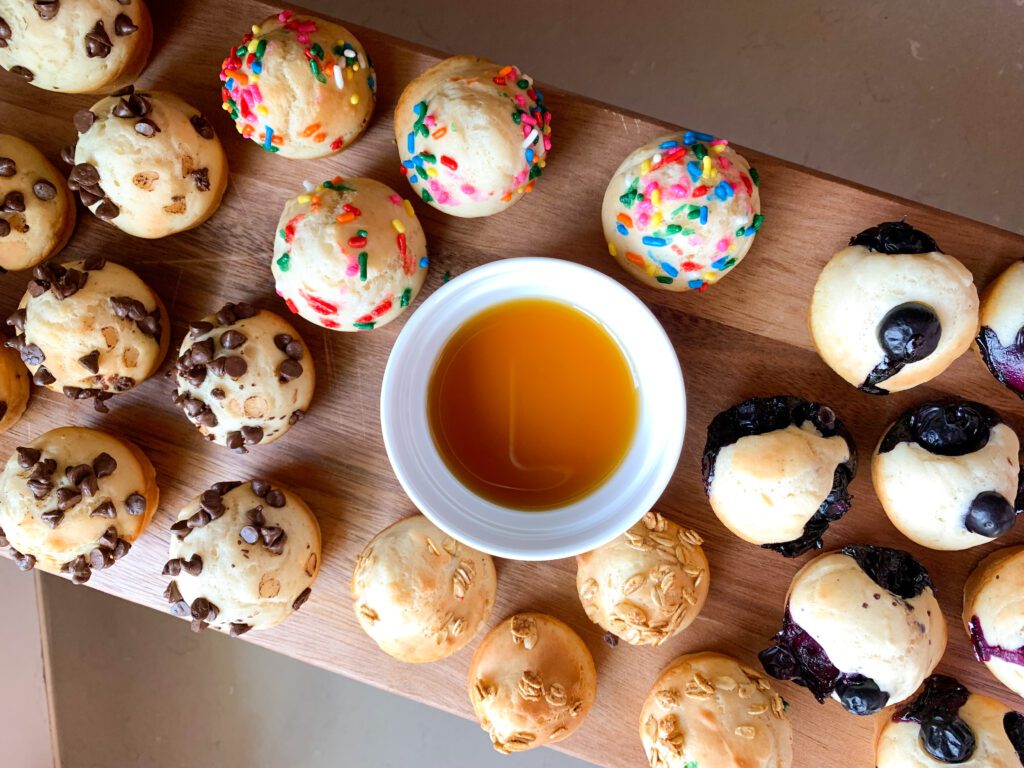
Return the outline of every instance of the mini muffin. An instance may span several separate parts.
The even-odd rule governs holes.
[[[36,268],[19,308],[7,321],[18,334],[6,344],[17,350],[32,373],[33,382],[74,399],[93,399],[96,411],[107,412],[105,401],[116,394],[131,390],[154,373],[165,356],[169,337],[167,312],[158,296],[132,271],[101,256],[57,265],[49,262]]]
[[[271,443],[282,436],[303,417],[311,401],[315,385],[315,369],[308,348],[293,327],[278,315],[265,310],[257,310],[245,302],[225,305],[217,313],[190,324],[188,336],[182,341],[176,365],[177,386],[174,400],[208,440],[227,447],[238,453],[248,453],[248,446]]]
[[[74,164],[69,179],[70,188],[78,191],[83,204],[99,218],[134,236],[152,239],[164,237],[196,227],[212,216],[219,206],[228,181],[227,159],[212,127],[200,112],[175,95],[164,92],[137,92],[130,86],[75,114],[74,123],[79,135],[73,154]]]
[[[789,768],[792,763],[792,728],[783,698],[774,691],[762,674],[725,655],[709,652],[699,652],[678,657],[658,678],[644,703],[640,718],[640,737],[652,768]]]
[[[1018,261],[1009,266],[985,291],[982,298],[980,314],[980,328],[976,341],[978,351],[992,374],[998,381],[1020,397],[1024,399],[1024,261]]]
[[[385,185],[368,178],[334,178],[288,201],[280,217],[272,266],[277,291],[291,311],[320,326],[334,330],[357,331],[381,327],[402,314],[419,293],[427,273],[428,263],[425,235],[410,203]]]
[[[198,632],[210,626],[236,637],[252,629],[266,629],[281,623],[301,607],[309,597],[321,563],[321,535],[317,519],[302,499],[288,490],[258,479],[248,482],[219,482],[183,507],[171,529],[169,557],[162,574],[174,577],[163,593],[174,615],[191,619],[191,630]]]
[[[376,78],[372,63],[358,40],[343,26],[311,16],[285,10],[253,27],[223,62],[221,73],[223,107],[230,115],[239,133],[271,152],[278,152],[284,157],[305,159],[323,157],[337,153],[354,141],[368,125],[375,104]]]
[[[704,484],[712,509],[723,524],[739,538],[791,557],[822,546],[822,537],[830,523],[840,519],[851,507],[851,497],[847,489],[856,471],[857,451],[852,438],[830,407],[789,396],[749,399],[717,415],[711,422],[702,461]]]
[[[702,133],[687,131],[662,136],[633,151],[620,165],[606,188],[602,209],[602,223],[610,255],[628,272],[647,285],[673,291],[704,290],[732,270],[745,256],[764,220],[760,210],[759,175],[725,140]]]
[[[120,87],[135,80],[146,66],[152,45],[153,33],[149,12],[143,0],[59,0],[38,0],[34,2],[0,2],[0,66],[40,88],[67,93],[91,93]]]
[[[707,598],[710,582],[708,561],[701,546],[702,539],[695,531],[683,528],[652,510],[623,535],[600,547],[577,557],[577,591],[589,619],[615,636],[631,644],[658,646],[688,627],[701,611]]]
[[[87,583],[93,571],[108,568],[130,551],[131,544],[143,533],[158,505],[159,497],[154,468],[146,456],[132,443],[102,431],[80,427],[65,427],[49,431],[24,446],[17,447],[0,475],[0,546],[9,547],[22,571],[37,567],[47,572],[68,574],[75,584]]]
[[[581,639],[570,627],[554,617],[539,613],[521,613],[512,616],[494,627],[479,646],[471,663],[468,680],[469,697],[481,727],[489,733],[494,748],[504,754],[524,751],[563,740],[580,726],[592,707],[596,694],[596,671],[591,654]]]
[[[770,676],[807,687],[820,703],[830,695],[852,714],[868,715],[909,698],[934,669],[946,647],[946,628],[928,572],[908,552],[882,547],[853,545],[814,558],[795,575],[788,593],[783,625],[770,647],[760,653],[760,661]]]
[[[1024,696],[1024,546],[1015,546],[996,550],[981,561],[965,583],[962,619],[972,642],[976,658],[985,664],[995,677],[1019,696]]]
[[[885,433],[873,457],[872,477],[876,493],[892,524],[914,542],[936,550],[960,550],[985,544],[1011,530],[1024,500],[1019,463],[1019,440],[1014,431],[991,409],[979,403],[955,398],[925,402],[903,413]]]
[[[1007,708],[995,699],[971,692],[952,677],[936,674],[926,680],[922,691],[909,703],[898,708],[880,723],[875,742],[876,768],[932,768],[940,764],[964,764],[987,768],[1019,768],[1024,762],[1024,716]]]
[[[0,434],[4,433],[17,423],[26,409],[30,393],[29,382],[29,374],[18,353],[11,349],[4,347],[0,347]]]
[[[496,574],[492,558],[447,536],[422,515],[415,515],[399,521],[379,532],[362,551],[356,561],[351,588],[356,616],[363,629],[385,652],[402,661],[419,663],[439,660],[456,652],[473,640],[489,619],[496,596]]]
[[[544,169],[551,146],[551,115],[532,79],[514,66],[501,66],[483,58],[456,55],[429,68],[406,86],[397,104],[393,123],[403,174],[423,201],[442,211],[458,217],[483,217],[505,210],[531,190]]]
[[[76,208],[66,182],[54,166],[31,144],[9,134],[0,134],[0,270],[7,271],[26,269],[34,266],[62,249],[71,235],[76,219]]]
[[[810,305],[809,324],[815,347],[825,363],[844,379],[864,392],[882,395],[911,388],[937,377],[970,346],[978,330],[978,295],[970,271],[956,259],[940,251],[933,238],[903,222],[885,222],[853,236],[848,247],[834,254],[819,276]]]

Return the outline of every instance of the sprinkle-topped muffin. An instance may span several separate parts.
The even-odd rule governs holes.
[[[543,171],[551,145],[551,115],[532,79],[514,66],[500,66],[486,59],[468,56],[454,56],[435,65],[411,82],[400,95],[395,114],[395,133],[404,175],[423,200],[441,211],[460,217],[486,217],[509,207],[531,190]]]
[[[254,26],[223,62],[221,73],[223,107],[230,115],[239,133],[267,150],[285,157],[305,159],[324,157],[341,151],[362,133],[370,119],[376,99],[376,78],[370,58],[353,34],[340,25],[307,15],[285,10]]]
[[[703,133],[687,131],[660,137],[632,152],[621,164],[607,186],[601,215],[610,254],[632,275],[651,286],[676,291],[691,289],[703,290],[720,279],[744,258],[764,220],[760,212],[759,175],[725,140]]]

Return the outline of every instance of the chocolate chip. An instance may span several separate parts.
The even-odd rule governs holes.
[[[90,517],[98,517],[110,519],[114,519],[116,516],[116,509],[111,501],[107,500],[99,505],[90,513]]]
[[[73,485],[77,487],[88,477],[93,476],[93,472],[92,467],[88,464],[80,464],[66,467],[64,474],[66,479]]]
[[[277,489],[273,489],[268,492],[265,498],[268,505],[275,508],[279,508],[284,506],[286,502],[286,499],[282,491]]]
[[[262,479],[255,479],[250,482],[251,491],[258,497],[264,498],[271,489],[270,483]]]
[[[161,325],[159,315],[159,310],[154,310],[154,312],[137,321],[136,323],[141,332],[155,338],[160,336],[161,332]]]
[[[92,461],[92,469],[97,478],[103,478],[112,475],[117,468],[117,461],[109,454],[103,451]]]
[[[44,498],[53,490],[53,483],[48,479],[41,477],[34,477],[27,480],[27,485],[30,491],[38,501]]]
[[[125,36],[130,35],[138,30],[138,26],[136,26],[128,15],[121,13],[115,19],[115,34],[118,36]]]
[[[225,445],[231,450],[240,453],[248,453],[244,446],[245,441],[240,431],[232,431],[227,433],[225,440]]]
[[[95,394],[95,398],[93,402],[94,410],[101,413],[109,413],[109,409],[104,402],[112,397],[111,393],[94,390]]]
[[[262,428],[258,426],[252,426],[248,425],[242,427],[240,431],[245,443],[249,445],[254,445],[258,444],[263,440],[264,432]]]
[[[189,350],[189,355],[190,359],[193,364],[206,364],[213,360],[215,352],[214,342],[212,338],[207,338],[194,344]]]
[[[23,308],[15,311],[7,320],[7,324],[19,331],[24,331],[26,314],[26,310]]]
[[[301,410],[296,410],[290,415],[288,424],[292,426],[303,419],[305,415],[305,412]]]
[[[32,82],[34,79],[34,73],[26,67],[19,65],[9,68],[9,72],[24,79],[28,82]]]
[[[134,84],[130,84],[125,86],[110,94],[113,97],[119,97],[133,94],[135,92],[135,88]]]
[[[47,525],[49,528],[54,529],[62,522],[65,514],[63,510],[57,509],[44,512],[40,516],[43,523]]]
[[[61,159],[66,165],[73,166],[75,163],[75,145],[67,145],[62,148],[60,154]]]
[[[73,123],[78,133],[81,134],[88,132],[98,117],[90,110],[84,109],[76,112],[73,118]]]
[[[237,318],[240,320],[251,318],[257,314],[256,308],[248,302],[240,302],[234,305],[234,312]]]
[[[103,548],[108,549],[113,549],[118,538],[117,529],[113,526],[109,526],[99,540],[98,545]]]
[[[218,357],[210,361],[208,368],[211,373],[217,376],[224,376],[226,365],[226,358],[222,357]]]
[[[293,610],[299,610],[307,601],[311,595],[311,588],[307,587],[295,600],[292,605]]]
[[[187,526],[192,529],[205,527],[207,525],[211,522],[213,518],[209,512],[202,510],[190,516],[187,520]]]
[[[109,221],[117,217],[120,212],[119,208],[109,200],[104,200],[95,211],[95,215],[103,221]]]
[[[56,461],[51,458],[44,458],[37,463],[30,477],[34,479],[39,478],[48,478],[52,476],[56,469]]]
[[[128,496],[125,501],[125,505],[127,513],[132,516],[138,516],[143,514],[146,510],[147,505],[145,497],[136,492]]]
[[[95,497],[98,492],[98,480],[91,473],[83,479],[79,486],[84,496],[90,498]]]
[[[18,463],[21,468],[28,468],[36,464],[41,457],[41,453],[38,449],[30,447],[17,447],[16,452],[18,459]]]
[[[215,607],[205,597],[198,597],[192,602],[191,609],[191,614],[194,619],[201,621],[205,621],[216,617],[217,611]]]
[[[204,168],[195,169],[189,173],[192,178],[198,191],[206,192],[210,190],[210,185],[208,168],[204,167]]]
[[[218,325],[231,325],[238,319],[234,311],[234,304],[228,303],[223,306],[215,315],[215,319]]]
[[[164,591],[163,596],[168,603],[172,604],[180,602],[183,600],[182,596],[177,586],[176,582],[172,581],[167,584],[167,585]]]
[[[133,93],[128,96],[128,105],[133,114],[139,117],[143,117],[151,112],[151,104],[147,95],[142,93]]]
[[[192,337],[197,337],[203,335],[212,331],[214,327],[213,324],[205,321],[194,321],[189,324],[189,332]]]
[[[263,513],[263,507],[259,505],[246,511],[245,515],[248,522],[258,529],[264,525],[265,521]]]
[[[56,496],[58,509],[62,511],[67,511],[79,503],[82,499],[82,493],[77,488],[65,486],[57,489]]]
[[[218,425],[218,421],[216,415],[210,410],[206,410],[195,419],[198,424],[212,429]]]
[[[232,622],[229,627],[229,637],[237,637],[242,635],[252,629],[250,625],[240,622]]]
[[[5,237],[9,235],[11,230],[10,224],[4,219],[0,219],[0,238]]]
[[[9,542],[4,533],[2,529],[0,529],[0,548],[5,548],[9,547]]]
[[[132,377],[122,376],[116,376],[112,383],[113,389],[117,392],[124,392],[133,388],[136,383]]]
[[[100,271],[106,266],[106,257],[100,254],[93,254],[85,258],[83,265],[83,269],[87,271]]]
[[[11,191],[6,194],[0,206],[4,212],[23,212],[26,210],[24,196],[20,191]]]
[[[31,571],[35,567],[36,559],[32,554],[25,554],[12,550],[12,553],[18,568],[23,572]]]
[[[51,289],[58,300],[63,300],[73,295],[85,286],[89,274],[70,267],[56,280],[51,285]]]
[[[195,398],[188,398],[183,401],[183,408],[187,415],[194,418],[206,410],[207,406],[203,401]]]
[[[160,128],[151,120],[148,118],[142,118],[137,121],[134,126],[135,132],[147,138],[152,137],[157,133],[160,132]]]
[[[47,386],[55,382],[56,378],[53,375],[45,366],[40,365],[37,369],[32,378],[34,383],[39,386]]]
[[[266,527],[261,530],[261,534],[265,548],[273,555],[278,555],[282,554],[287,537],[283,530],[278,527]]]
[[[108,56],[113,48],[109,37],[104,27],[102,20],[98,20],[90,32],[85,35],[85,44],[87,56],[91,58],[104,58]]]
[[[69,180],[83,187],[91,187],[97,185],[100,180],[99,171],[90,163],[79,163],[74,166],[69,175]]]
[[[618,646],[619,640],[618,636],[611,632],[606,632],[603,638],[606,643],[611,647],[614,648]]]
[[[205,117],[200,114],[191,117],[190,122],[197,133],[204,139],[212,139],[215,137],[215,133],[212,127]]]
[[[212,488],[202,493],[198,501],[201,508],[210,512],[221,511],[223,508],[223,504],[221,494],[216,490]]]
[[[104,196],[96,191],[92,188],[88,188],[82,187],[79,191],[79,197],[82,203],[85,207],[90,208],[95,204],[104,200]]]
[[[16,163],[14,159],[7,157],[0,157],[0,177],[10,177],[16,175]]]
[[[229,330],[222,334],[219,340],[221,346],[227,349],[237,349],[244,345],[248,339],[246,335],[236,330]]]
[[[162,575],[178,576],[182,569],[182,560],[179,558],[172,558],[166,562],[162,570]]]
[[[181,560],[181,568],[188,574],[194,577],[198,576],[201,574],[203,567],[203,561],[199,554],[193,554],[193,556],[187,560]]]
[[[237,356],[226,357],[225,368],[226,374],[232,378],[236,379],[244,375],[248,369],[248,365],[244,358]]]
[[[21,360],[28,366],[39,365],[45,361],[45,356],[40,347],[33,343],[22,344],[20,351]]]
[[[241,529],[239,536],[247,544],[254,544],[260,539],[260,533],[258,528],[252,525],[247,525]]]
[[[10,25],[2,18],[0,18],[0,48],[6,48],[8,45],[8,40],[10,40],[12,36],[12,31]]]
[[[89,561],[90,565],[93,570],[102,570],[112,565],[114,561],[112,550],[96,547],[89,554]]]
[[[113,549],[112,554],[114,561],[120,560],[123,557],[130,551],[131,545],[126,539],[118,538]]]
[[[50,182],[44,179],[39,179],[33,186],[33,193],[39,200],[46,201],[52,200],[56,197],[57,193],[56,187]]]
[[[205,366],[192,366],[180,373],[181,377],[189,384],[194,387],[199,387],[205,381],[207,370]]]
[[[289,358],[283,361],[279,368],[279,379],[283,382],[289,382],[298,378],[302,375],[303,371],[302,365],[294,359]]]
[[[112,109],[112,115],[119,118],[124,119],[137,116],[126,98],[121,98]]]
[[[93,350],[93,351],[79,358],[78,362],[92,374],[97,374],[98,370],[99,350]]]
[[[60,8],[59,0],[35,0],[34,7],[37,12],[40,19],[46,21],[51,20],[57,16]]]
[[[219,388],[213,388],[210,393],[212,397],[219,400],[225,398],[226,394],[224,390],[218,387]]]
[[[188,536],[191,531],[191,527],[187,519],[185,520],[180,520],[171,525],[170,530],[172,533],[176,534],[179,539],[183,540]]]
[[[241,481],[222,481],[215,483],[211,486],[211,490],[216,492],[222,496],[228,493],[241,485]]]

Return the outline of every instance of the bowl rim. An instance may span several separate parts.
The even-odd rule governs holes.
[[[674,474],[682,451],[686,421],[686,396],[682,370],[670,338],[649,307],[626,286],[603,273],[579,263],[545,257],[517,257],[498,260],[473,268],[442,285],[410,316],[392,348],[382,379],[380,406],[381,429],[387,454],[398,481],[413,504],[445,533],[470,546],[493,555],[518,560],[548,560],[574,556],[593,549],[624,533],[654,506]],[[449,470],[434,443],[425,406],[427,385],[438,357],[451,335],[472,316],[494,305],[519,298],[546,298],[566,302],[594,318],[618,342],[638,382],[639,414],[634,440],[619,466],[593,491],[563,507],[539,511],[513,510],[495,504],[468,491]],[[622,337],[633,336],[633,349]],[[658,398],[657,409],[649,400]]]

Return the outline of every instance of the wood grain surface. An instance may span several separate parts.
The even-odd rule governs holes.
[[[902,546],[921,558],[933,575],[949,626],[950,644],[940,669],[1022,710],[1024,705],[975,661],[958,619],[963,579],[993,545],[958,553],[934,553],[908,543],[886,520],[871,488],[867,458],[885,427],[903,408],[940,393],[958,393],[993,405],[1016,429],[1024,429],[1024,406],[993,380],[973,351],[928,385],[886,399],[859,393],[826,368],[813,351],[804,316],[821,266],[852,234],[880,221],[906,217],[970,267],[981,289],[1014,259],[1024,257],[1024,238],[825,176],[750,151],[746,154],[761,173],[765,224],[744,264],[705,294],[657,292],[631,280],[607,255],[599,218],[604,186],[626,153],[673,127],[546,87],[554,128],[554,149],[537,190],[507,212],[485,219],[459,220],[413,202],[426,230],[432,263],[421,299],[438,287],[446,270],[453,276],[496,258],[543,255],[579,261],[620,280],[647,302],[673,339],[687,382],[689,413],[683,457],[657,509],[704,534],[713,578],[708,606],[692,627],[657,650],[605,645],[602,631],[587,620],[575,594],[573,562],[499,563],[499,596],[493,622],[519,609],[549,611],[576,627],[595,655],[600,681],[596,709],[561,749],[607,767],[645,765],[636,727],[641,703],[658,672],[681,652],[713,648],[752,662],[779,625],[788,581],[807,557],[792,561],[737,540],[713,517],[701,487],[699,462],[707,425],[715,413],[748,396],[790,393],[832,404],[855,436],[862,459],[852,511],[828,533],[827,545],[861,542]],[[379,528],[414,511],[391,471],[382,443],[378,415],[380,381],[390,349],[406,318],[379,330],[357,335],[330,331],[296,320],[314,355],[320,381],[309,416],[282,440],[241,457],[206,442],[171,403],[172,383],[161,374],[113,401],[109,416],[50,392],[36,390],[25,418],[0,440],[0,456],[50,428],[70,424],[98,426],[133,439],[156,464],[163,499],[153,524],[124,561],[92,578],[90,586],[161,610],[169,523],[184,502],[217,480],[263,476],[296,489],[316,511],[324,533],[324,566],[310,600],[296,616],[275,630],[249,633],[242,639],[469,717],[464,681],[474,645],[440,664],[405,666],[382,653],[361,631],[353,615],[348,586],[355,555]],[[157,241],[137,240],[85,214],[63,257],[101,253],[134,269],[162,296],[173,319],[173,349],[189,321],[214,311],[227,301],[244,300],[286,314],[269,274],[274,226],[285,199],[301,190],[301,181],[341,176],[373,176],[409,197],[392,138],[392,108],[404,85],[440,55],[370,30],[354,28],[377,65],[381,98],[367,134],[339,156],[318,161],[286,161],[240,139],[220,107],[218,73],[221,59],[251,25],[277,9],[254,0],[154,2],[155,54],[139,85],[176,91],[212,119],[229,157],[232,178],[221,210],[198,230]],[[803,689],[780,683],[796,729],[796,767],[872,766],[872,721],[845,714],[834,701],[821,706]],[[0,72],[0,129],[36,142],[55,163],[61,147],[75,139],[70,117],[94,98],[46,93]],[[29,277],[24,273],[0,276],[0,313],[13,311]],[[1024,542],[1024,524],[1001,543]],[[529,61],[512,62],[530,72]]]

